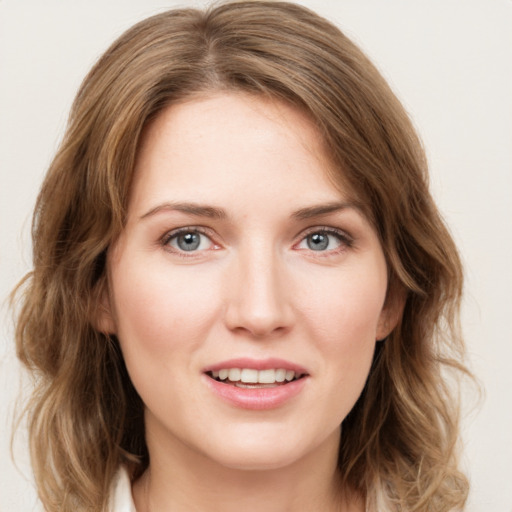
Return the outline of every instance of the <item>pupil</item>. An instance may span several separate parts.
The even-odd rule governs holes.
[[[200,236],[196,233],[188,233],[179,236],[177,241],[178,245],[182,250],[186,251],[190,251],[194,250],[198,248],[200,243]]]
[[[324,250],[328,247],[329,241],[328,236],[324,234],[320,233],[316,233],[309,236],[307,242],[309,248],[316,251]]]

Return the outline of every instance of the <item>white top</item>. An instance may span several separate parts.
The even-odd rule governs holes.
[[[109,512],[137,512],[132,497],[130,480],[126,470],[123,466],[116,475],[112,483],[109,505]]]

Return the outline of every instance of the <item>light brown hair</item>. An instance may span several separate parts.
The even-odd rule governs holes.
[[[462,370],[463,345],[458,326],[458,311],[462,288],[462,271],[456,248],[429,194],[427,168],[422,147],[404,110],[380,74],[360,50],[333,25],[307,9],[286,2],[244,1],[223,3],[204,11],[190,9],[172,10],[144,20],[123,34],[104,54],[85,79],[74,102],[64,140],[48,172],[37,201],[33,225],[33,269],[17,290],[21,308],[17,326],[17,356],[37,377],[37,385],[28,409],[32,460],[40,498],[48,512],[105,510],[111,480],[121,464],[126,464],[135,480],[150,463],[144,438],[143,405],[127,375],[117,340],[96,330],[93,321],[107,285],[106,268],[107,251],[123,228],[137,150],[143,128],[167,105],[207,91],[240,91],[284,101],[307,113],[320,132],[336,171],[332,179],[353,191],[378,232],[389,268],[389,300],[404,299],[402,320],[386,341],[378,344],[368,382],[358,402],[343,423],[339,462],[344,484],[366,496],[368,511],[439,512],[462,508],[467,494],[467,481],[457,467],[458,409],[446,380],[446,368]]]

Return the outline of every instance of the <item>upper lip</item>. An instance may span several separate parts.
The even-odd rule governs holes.
[[[228,360],[213,364],[204,368],[204,373],[223,370],[221,369],[239,368],[244,369],[244,368],[257,370],[278,369],[292,370],[297,374],[308,374],[308,371],[302,366],[286,360],[278,358],[254,359],[245,357]]]

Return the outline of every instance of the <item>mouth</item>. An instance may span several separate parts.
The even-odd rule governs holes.
[[[207,371],[205,375],[216,381],[239,388],[252,389],[259,389],[279,387],[304,378],[307,374],[297,371],[281,368],[259,370],[251,368],[224,368],[217,370]]]
[[[293,402],[306,389],[309,374],[306,368],[287,360],[276,358],[258,359],[241,357],[224,361],[203,369],[203,374],[209,389],[223,401],[238,409],[257,410],[272,410]]]

